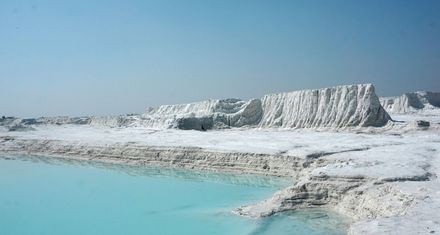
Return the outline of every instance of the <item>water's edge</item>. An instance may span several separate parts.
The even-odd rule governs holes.
[[[83,160],[70,157],[53,156],[49,155],[25,155],[15,154],[1,155],[0,153],[0,160],[16,160],[34,162],[40,162],[53,165],[61,165],[82,166],[91,167],[99,169],[111,170],[117,172],[133,176],[153,176],[167,177],[200,181],[224,182],[229,184],[257,186],[260,187],[275,187],[278,189],[282,189],[293,183],[293,179],[290,177],[261,175],[245,173],[243,174],[239,174],[232,172],[225,172],[204,170],[188,169],[173,167],[161,167],[149,165],[136,165],[102,161],[103,160]]]

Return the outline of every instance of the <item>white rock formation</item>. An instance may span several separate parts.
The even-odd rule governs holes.
[[[191,129],[204,130],[216,127],[233,127],[252,126],[266,128],[280,127],[285,128],[313,128],[328,127],[337,128],[357,126],[384,126],[390,118],[381,106],[379,100],[374,91],[373,84],[360,85],[340,86],[315,90],[305,90],[264,96],[262,99],[254,99],[247,102],[235,99],[219,100],[212,100],[189,104],[167,105],[149,109],[143,116],[146,127],[176,127],[180,129]]]
[[[392,113],[402,114],[403,113],[416,112],[420,110],[440,108],[440,92],[416,91],[418,92],[414,92],[406,93],[400,96],[396,97],[381,97],[380,102],[381,104],[387,112]]]
[[[155,128],[172,128],[187,129],[206,130],[215,127],[240,127],[248,125],[255,125],[261,119],[261,101],[257,99],[254,99],[247,102],[236,99],[225,99],[223,100],[211,100],[186,104],[169,105],[165,105],[154,108],[149,108],[143,116],[143,126]]]
[[[316,90],[305,90],[264,96],[262,100],[263,112],[263,116],[259,125],[262,127],[276,127],[299,128],[322,127],[338,127],[338,128],[350,126],[383,126],[388,121],[389,117],[380,104],[379,100],[374,91],[374,87],[370,84],[362,85],[340,86]]]

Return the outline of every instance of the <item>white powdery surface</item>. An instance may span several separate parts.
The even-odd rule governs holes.
[[[409,122],[409,123],[415,120],[421,120],[428,121],[433,126],[439,125],[440,123],[440,109],[436,108],[438,109],[429,109],[414,111],[409,113],[403,114],[394,113],[390,114],[391,118],[394,120],[398,121]]]
[[[417,180],[420,178],[427,177],[429,173],[429,168],[431,167],[433,155],[437,150],[435,141],[439,141],[438,133],[427,133],[423,136],[413,135],[402,137],[400,142],[396,142],[384,141],[385,145],[377,145],[369,149],[362,151],[353,151],[340,153],[328,156],[326,159],[333,159],[339,162],[330,164],[312,171],[312,176],[320,176],[325,175],[329,176],[350,178],[363,177],[384,181],[407,180]]]
[[[437,132],[437,136],[433,136],[425,138],[429,145],[426,150],[414,155],[421,157],[421,159],[415,159],[415,163],[422,161],[426,163],[425,167],[433,176],[430,181],[415,181],[395,182],[391,183],[392,187],[398,190],[402,193],[413,197],[413,204],[406,213],[401,216],[388,217],[367,221],[362,221],[351,226],[350,230],[350,234],[393,234],[397,235],[404,234],[438,234],[440,229],[440,180],[437,178],[440,173],[440,141],[438,141],[439,136]],[[411,155],[413,149],[408,149],[405,154],[407,157]],[[403,152],[399,152],[394,154],[398,157]],[[390,169],[392,172],[394,169]]]
[[[0,135],[14,136],[18,138],[29,139],[44,139],[70,141],[103,144],[121,142],[135,142],[139,144],[151,146],[180,147],[197,147],[212,150],[230,152],[261,153],[270,154],[280,154],[301,157],[305,157],[310,154],[347,151],[380,146],[403,144],[402,137],[391,134],[380,135],[366,134],[357,134],[346,132],[318,132],[310,130],[298,130],[294,131],[270,129],[244,129],[216,130],[204,132],[189,130],[185,131],[173,129],[159,130],[154,130],[142,128],[113,128],[97,127],[85,125],[64,125],[60,126],[39,126],[35,131],[13,132],[1,132]]]

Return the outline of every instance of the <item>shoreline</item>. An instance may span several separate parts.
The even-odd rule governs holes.
[[[154,176],[201,180],[203,181],[220,182],[224,182],[231,184],[245,185],[267,187],[274,187],[278,190],[286,187],[292,183],[292,178],[288,177],[253,174],[240,174],[237,172],[229,172],[202,170],[190,169],[185,168],[145,165],[128,164],[124,163],[110,162],[99,160],[89,160],[79,159],[71,157],[39,154],[41,155],[28,155],[13,153],[0,153],[0,160],[9,161],[20,161],[53,165],[80,167],[90,167],[99,170],[108,170],[134,176]]]
[[[174,147],[152,146],[145,146],[127,143],[106,145],[90,145],[73,142],[69,143],[56,140],[28,140],[16,139],[12,137],[0,137],[0,153],[16,155],[27,155],[48,156],[56,158],[119,164],[142,166],[153,166],[198,170],[214,172],[224,172],[253,174],[265,176],[290,177],[298,177],[294,169],[299,169],[307,160],[295,157],[266,154],[234,152],[221,152],[191,147]]]

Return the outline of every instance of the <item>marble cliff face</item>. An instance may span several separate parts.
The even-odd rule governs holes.
[[[325,127],[338,128],[358,126],[384,126],[390,118],[381,105],[372,84],[365,85],[356,85],[342,86],[313,90],[306,90],[275,94],[267,95],[260,99],[254,99],[247,102],[235,99],[219,100],[212,100],[188,104],[166,105],[150,109],[142,116],[148,121],[147,126],[175,127],[179,129],[193,129],[202,130],[226,127],[241,127],[246,126],[264,128],[316,128]]]

